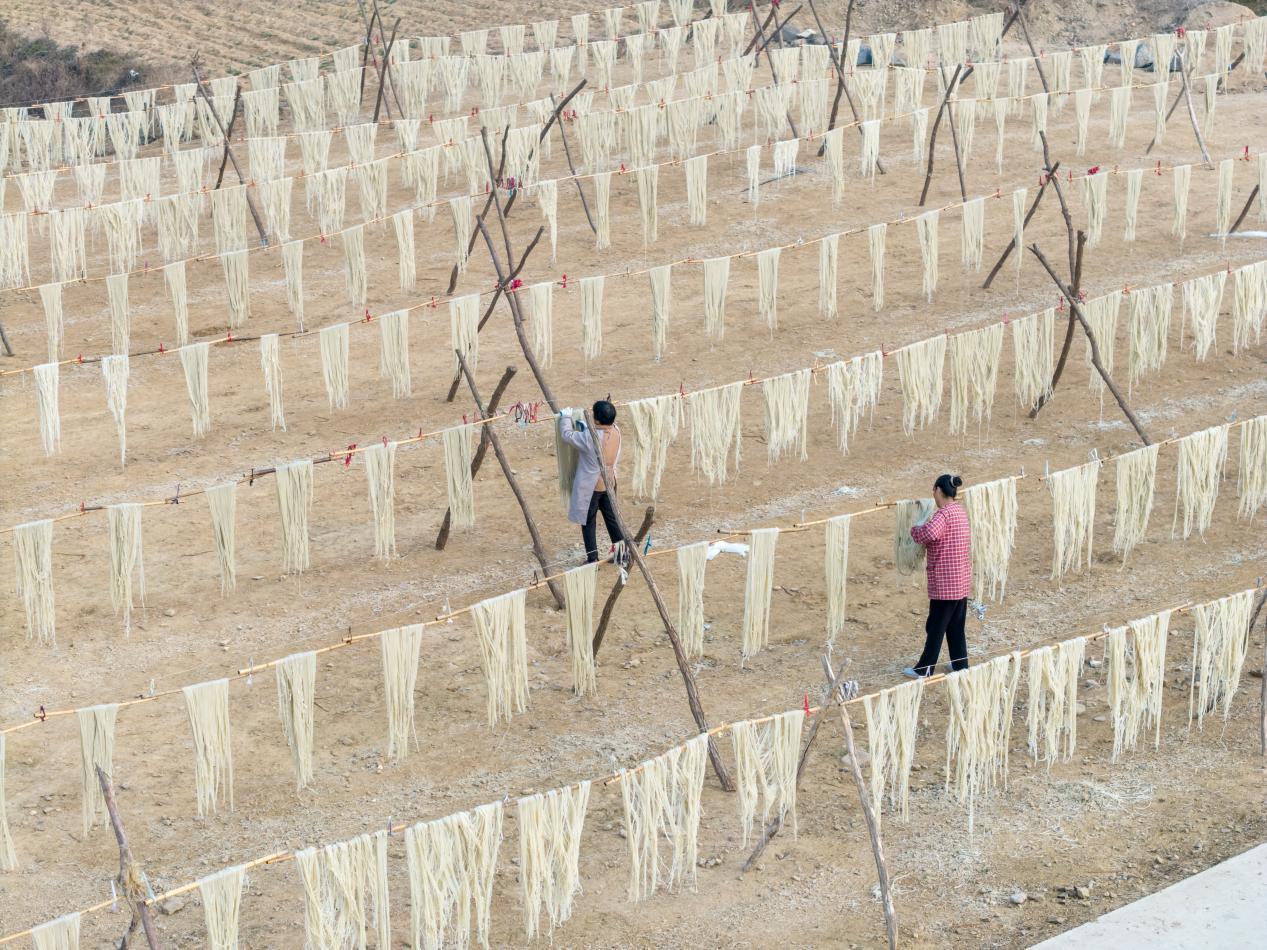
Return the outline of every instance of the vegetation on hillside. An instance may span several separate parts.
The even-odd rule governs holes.
[[[152,83],[154,79],[140,62],[131,55],[115,51],[59,44],[47,35],[31,37],[14,32],[5,20],[0,20],[0,105],[35,103],[115,92]]]

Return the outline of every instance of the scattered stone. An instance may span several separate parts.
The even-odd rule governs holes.
[[[1086,707],[1084,703],[1080,702],[1076,704],[1076,715],[1083,715],[1086,711]]]
[[[1107,717],[1102,714],[1093,717],[1093,721],[1098,722],[1105,722]]]
[[[187,905],[187,898],[180,896],[174,896],[160,903],[159,906],[160,913],[169,916],[174,915],[182,911]]]
[[[174,617],[177,614],[173,608],[168,608],[163,611],[163,615],[168,618]]]
[[[1090,887],[1081,885],[1074,888],[1074,895],[1079,899],[1085,900],[1090,898],[1091,894]]]
[[[1023,891],[1018,890],[1012,893],[1009,897],[1009,902],[1015,906],[1019,906],[1025,903],[1029,896]]]
[[[1087,660],[1087,664],[1089,667],[1094,669],[1099,668],[1104,664],[1100,659],[1095,658],[1091,658]]]

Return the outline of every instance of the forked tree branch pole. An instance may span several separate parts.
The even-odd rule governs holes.
[[[656,583],[637,545],[625,544],[625,552],[644,578],[671,644],[680,673],[684,682],[691,713],[700,732],[707,732],[709,728],[689,662],[677,631]],[[586,408],[584,415],[613,514],[623,538],[630,538],[621,510],[615,481],[607,465],[591,412]],[[720,756],[715,737],[708,736],[709,757],[722,789],[726,791],[735,791],[734,782]]]
[[[1033,244],[1030,249],[1066,299],[1074,316],[1081,325],[1089,344],[1092,363],[1145,446],[1153,444],[1137,416],[1130,407],[1101,360],[1101,353],[1093,331],[1085,317],[1075,295],[1067,285],[1062,282],[1052,268],[1049,262],[1037,245]]]
[[[492,423],[482,426],[482,430],[486,433],[505,478],[520,508],[530,535],[534,555],[540,564],[545,581],[560,610],[564,609],[565,602],[561,586],[551,576],[550,566],[536,522],[507,457],[504,453]],[[467,383],[480,419],[488,418],[489,414],[480,396],[474,376],[463,354],[455,348],[454,352]]]
[[[936,137],[943,113],[947,112],[947,102],[957,83],[959,75],[963,68],[962,64],[957,64],[947,85],[930,133],[926,174],[918,204],[923,207],[927,197],[933,175]],[[956,158],[958,158],[958,153],[956,149]]]
[[[1059,383],[1068,360],[1077,323],[1076,318],[1071,311],[1067,319],[1065,335],[1060,355],[1055,365],[1051,381],[1045,393],[1041,394],[1038,400],[1029,412],[1028,417],[1033,420],[1046,404],[1051,400]],[[1075,296],[1080,296],[1086,234],[1080,229],[1077,233],[1076,253],[1071,288]]]
[[[159,950],[158,937],[142,885],[142,879],[132,855],[119,813],[111,779],[99,764],[96,768],[96,774],[119,849],[120,858],[117,884],[120,894],[132,909],[132,917],[128,931],[121,942],[121,946],[126,947],[130,936],[135,933],[138,924],[142,927],[150,950]]]
[[[218,114],[212,101],[207,93],[197,65],[195,64],[192,69],[195,80],[197,92],[201,95],[207,108],[224,138],[224,150],[238,177],[240,184],[245,185],[246,180],[231,149],[228,130]],[[269,246],[267,234],[248,187],[244,192],[247,204],[259,234],[261,246]]]
[[[592,653],[596,659],[603,641],[617,601],[626,584],[623,576],[617,578],[604,604],[592,641]],[[641,525],[632,542],[641,549],[644,542],[651,529],[655,513],[654,505],[646,507]]]
[[[1034,215],[1049,183],[1059,169],[1060,164],[1058,160],[1054,165],[1050,174],[1044,174],[1038,191],[1024,218],[1023,225],[1027,226]],[[988,289],[1010,255],[1016,248],[1016,237],[1014,235],[992,268],[983,284],[981,289]]]
[[[517,371],[514,366],[507,366],[490,398],[486,410],[489,415],[495,414],[507,387]],[[471,466],[472,479],[479,472],[486,454],[489,443],[489,437],[486,431],[488,427],[481,428],[480,442],[474,455]],[[447,507],[435,542],[435,548],[442,551],[445,547],[450,533],[452,516],[451,508]],[[459,381],[461,378],[461,371],[459,367]]]

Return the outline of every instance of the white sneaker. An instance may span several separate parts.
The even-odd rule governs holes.
[[[922,677],[917,673],[913,667],[906,667],[901,670],[902,675],[912,679],[918,679]]]

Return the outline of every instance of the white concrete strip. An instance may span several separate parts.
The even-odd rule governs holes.
[[[1267,844],[1263,844],[1227,861],[1035,946],[1035,950],[1081,950],[1091,947],[1110,947],[1114,950],[1207,950],[1215,948],[1267,947]]]

